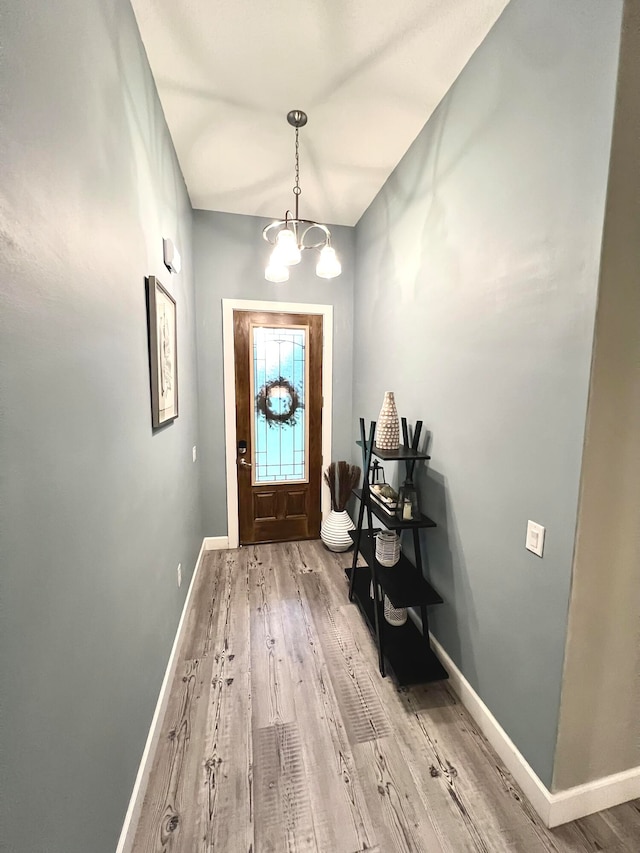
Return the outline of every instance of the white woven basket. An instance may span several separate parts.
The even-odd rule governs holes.
[[[399,560],[400,554],[400,538],[394,531],[380,531],[376,536],[376,560],[382,565],[388,567],[396,565]]]
[[[406,623],[408,616],[407,608],[394,608],[387,596],[385,596],[384,603],[384,615],[385,619],[389,625],[396,627],[402,626]]]

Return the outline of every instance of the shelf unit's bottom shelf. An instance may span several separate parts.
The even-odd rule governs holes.
[[[403,626],[392,626],[385,622],[382,629],[384,633],[384,654],[386,670],[400,686],[438,681],[448,679],[448,674],[434,653],[425,641],[421,633],[409,617]],[[370,597],[369,591],[371,575],[367,568],[357,568],[353,587],[354,599],[363,615],[375,642],[375,627],[374,602]],[[351,577],[352,568],[345,568],[347,579]]]

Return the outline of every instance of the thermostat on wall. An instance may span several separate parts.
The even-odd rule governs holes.
[[[181,268],[181,258],[177,249],[170,239],[166,238],[163,238],[163,247],[164,263],[171,273],[179,273]]]

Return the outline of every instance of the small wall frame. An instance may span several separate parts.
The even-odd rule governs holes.
[[[157,428],[175,419],[178,415],[178,374],[176,302],[154,275],[147,278],[148,332],[151,388],[152,428]]]

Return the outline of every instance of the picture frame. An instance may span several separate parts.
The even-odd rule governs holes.
[[[151,390],[152,425],[154,429],[163,426],[178,417],[178,369],[177,346],[177,321],[176,302],[155,276],[151,275],[147,278],[148,331]]]

